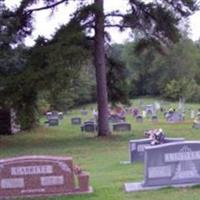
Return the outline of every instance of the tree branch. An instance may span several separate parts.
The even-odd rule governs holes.
[[[105,25],[106,29],[108,27],[121,28],[119,29],[128,28],[132,28],[132,26],[131,25],[127,25],[113,24],[107,24]]]
[[[109,13],[111,14],[107,14],[106,13],[105,18],[108,17],[119,17],[123,18],[125,16],[123,14],[115,13]]]
[[[35,8],[27,10],[27,12],[31,13],[37,11],[46,10],[47,9],[54,8],[56,6],[68,1],[69,0],[61,0],[57,2],[50,5],[45,6],[37,8]]]

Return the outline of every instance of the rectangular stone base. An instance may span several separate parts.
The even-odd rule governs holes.
[[[120,164],[127,165],[127,164],[131,164],[131,162],[129,161],[120,161]]]
[[[93,188],[90,186],[88,191],[76,191],[69,193],[62,193],[64,194],[59,193],[45,194],[32,194],[28,195],[12,196],[1,196],[0,194],[0,200],[7,200],[12,199],[23,198],[27,197],[25,198],[41,197],[48,197],[63,196],[68,196],[75,195],[88,194],[93,193]]]
[[[180,184],[172,185],[156,186],[143,186],[143,182],[137,182],[133,183],[126,183],[124,184],[125,190],[125,192],[134,192],[141,191],[156,190],[169,187],[175,187],[173,188],[184,187],[191,187],[196,185],[200,185],[200,183],[192,184]]]

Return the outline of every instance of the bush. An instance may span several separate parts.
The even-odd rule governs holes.
[[[179,99],[180,96],[183,96],[187,101],[191,101],[196,102],[200,100],[200,87],[196,82],[195,80],[191,80],[184,78],[183,79],[177,80],[171,80],[166,86],[164,90],[164,92],[163,97],[171,100],[175,100]]]

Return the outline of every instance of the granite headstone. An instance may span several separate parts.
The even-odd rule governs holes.
[[[81,118],[79,117],[75,117],[71,118],[71,123],[74,125],[80,125],[81,123]]]
[[[200,141],[186,141],[182,142],[177,142],[160,145],[148,147],[145,148],[144,176],[144,181],[137,183],[125,183],[125,190],[128,192],[134,191],[149,190],[157,189],[170,186],[177,187],[184,187],[196,185],[200,184]]]
[[[126,131],[131,131],[131,124],[129,123],[123,122],[119,122],[121,123],[117,123],[113,124],[113,131],[121,132]]]
[[[152,146],[151,143],[152,139],[139,139],[137,140],[130,140],[129,143],[129,153],[130,161],[131,163],[140,162],[144,162],[144,151],[146,147]],[[180,142],[186,140],[183,138],[165,138],[165,143]],[[161,144],[159,145],[164,145],[162,144]]]
[[[76,169],[73,164],[73,161],[71,157],[40,156],[23,156],[19,157],[0,160],[0,199],[4,200],[8,198],[27,197],[35,197],[65,195],[79,194],[84,193],[88,193],[92,192],[92,188],[89,185],[89,174],[80,170],[76,173]],[[78,180],[78,185],[76,185],[75,180],[76,176]]]

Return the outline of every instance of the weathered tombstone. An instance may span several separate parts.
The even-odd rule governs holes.
[[[190,118],[193,119],[195,118],[195,111],[193,110],[191,110],[190,114]]]
[[[185,187],[200,184],[200,169],[199,165],[200,161],[200,141],[187,141],[183,142],[179,142],[171,143],[150,147],[146,147],[145,150],[144,175],[144,181],[139,183],[125,183],[125,190],[128,192],[132,191],[149,190],[172,186],[177,187]]]
[[[172,123],[178,123],[183,122],[184,118],[182,114],[178,112],[174,112],[172,113],[168,113],[166,116],[167,122]]]
[[[185,98],[184,97],[180,97],[179,100],[178,109],[181,114],[184,114],[185,108]]]
[[[83,110],[81,109],[80,111],[82,115],[86,116],[88,113],[88,111],[87,110]]]
[[[59,120],[62,120],[64,117],[63,112],[58,112],[58,116]]]
[[[89,132],[93,132],[97,131],[97,124],[93,121],[88,121],[83,123],[85,124],[82,126],[81,127],[81,131]]]
[[[161,106],[159,102],[155,101],[157,102],[154,102],[154,107],[156,111],[160,110]]]
[[[158,117],[155,115],[151,117],[151,119],[153,123],[157,123],[158,121]]]
[[[151,145],[152,139],[139,139],[137,140],[130,140],[129,143],[129,153],[130,161],[131,163],[140,162],[144,162],[144,151],[146,147],[153,146]],[[168,143],[181,142],[185,140],[184,138],[165,138],[165,143]],[[164,144],[161,144],[158,146],[162,145]]]
[[[48,121],[48,125],[51,126],[58,126],[59,124],[59,120],[58,116],[53,116],[53,115],[49,117]]]
[[[145,118],[146,118],[146,111],[144,109],[142,112],[142,117]]]
[[[143,122],[143,117],[141,115],[137,115],[136,118],[136,122],[141,123]]]
[[[88,193],[92,192],[92,189],[89,185],[89,174],[80,170],[78,170],[74,167],[72,158],[70,157],[41,156],[22,156],[24,157],[19,157],[0,160],[0,199],[4,200],[8,198],[29,197],[51,196],[64,195],[71,195],[75,194]],[[76,176],[78,180],[78,184],[76,187],[75,180]]]
[[[80,125],[81,123],[81,118],[79,117],[75,117],[71,118],[71,123],[74,125]]]
[[[46,120],[45,124],[48,124],[48,126],[58,126],[59,124],[59,115],[57,111],[50,111],[52,112],[48,112],[46,113],[47,121]]]
[[[121,132],[126,131],[131,131],[131,124],[129,123],[123,122],[119,122],[121,123],[117,123],[113,124],[113,131]]]
[[[110,117],[109,115],[108,121],[111,123],[118,123],[126,121],[125,120],[125,118],[123,117],[117,116],[119,115],[111,115]]]
[[[0,109],[0,134],[14,134],[20,131],[21,129],[20,125],[15,121],[17,121],[16,118],[17,118],[16,113],[13,109]]]
[[[154,115],[156,115],[156,110],[154,105],[152,104],[148,104],[150,105],[146,105],[145,104],[144,109],[146,112],[146,116],[150,116],[150,117]]]
[[[47,120],[49,117],[50,115],[51,117],[52,113],[53,112],[48,111],[50,112],[46,112],[46,114]]]

